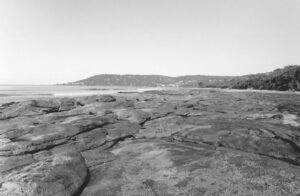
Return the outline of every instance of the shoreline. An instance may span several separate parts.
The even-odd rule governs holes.
[[[96,95],[104,95],[113,94],[111,95],[119,94],[123,94],[140,93],[150,91],[172,91],[189,90],[193,90],[206,91],[213,90],[223,92],[251,93],[274,94],[300,95],[299,91],[292,92],[290,91],[281,91],[267,90],[245,89],[233,89],[211,88],[190,88],[174,87],[170,87],[144,88],[146,87],[138,88],[108,88],[110,87],[102,88],[98,89],[93,88],[87,89],[80,89],[76,91],[71,91],[67,92],[59,91],[47,93],[42,93],[34,94],[34,91],[27,94],[13,94],[15,93],[10,94],[6,93],[6,94],[0,92],[0,104],[13,101],[24,101],[32,99],[39,99],[71,97],[75,98],[78,97],[86,97]]]

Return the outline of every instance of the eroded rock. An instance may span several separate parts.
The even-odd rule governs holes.
[[[287,163],[258,155],[227,149],[213,150],[209,148],[154,141],[144,141],[146,142],[130,143],[111,151],[118,157],[113,163],[108,165],[103,165],[92,170],[96,175],[91,177],[90,182],[82,194],[85,196],[95,196],[104,193],[107,195],[246,195],[250,193],[254,195],[291,195],[300,193],[299,185],[300,181],[300,172],[298,167],[292,166]]]
[[[55,196],[68,195],[72,195],[79,191],[81,187],[86,180],[88,172],[86,167],[85,162],[81,155],[77,153],[61,153],[47,156],[40,160],[36,161],[27,161],[23,168],[22,165],[15,165],[15,168],[9,171],[2,171],[0,174],[1,175],[0,182],[1,186],[0,191],[0,195],[13,195],[17,196],[21,195],[32,196],[49,195]],[[23,161],[27,160],[24,156]]]
[[[43,195],[48,196],[59,195],[151,195],[155,196],[192,195],[295,195],[300,194],[300,141],[298,104],[300,95],[268,94],[248,92],[230,92],[219,90],[181,90],[154,91],[125,94],[115,96],[103,95],[75,98],[45,99],[4,104],[0,108],[0,195]]]

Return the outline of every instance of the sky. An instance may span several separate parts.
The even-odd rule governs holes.
[[[0,0],[0,84],[51,84],[75,81],[99,74],[155,74],[172,76],[201,74],[206,75],[243,75],[269,71],[289,65],[300,64],[300,0],[25,0]]]

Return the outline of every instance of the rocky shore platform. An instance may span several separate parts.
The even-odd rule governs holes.
[[[0,196],[7,196],[149,196],[199,196],[236,195],[259,196],[300,195],[300,94],[286,94],[247,92],[227,92],[219,90],[183,90],[150,91],[138,93],[129,93],[72,98],[41,99],[3,104],[0,108]]]

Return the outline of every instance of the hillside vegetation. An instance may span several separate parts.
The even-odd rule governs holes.
[[[175,77],[171,77],[159,75],[122,75],[106,74],[96,75],[86,79],[74,82],[69,83],[66,85],[89,85],[112,86],[144,86],[148,87],[171,86],[181,87],[218,88],[248,89],[282,90],[281,91],[291,90],[300,91],[300,66],[295,65],[293,66],[287,66],[282,69],[277,69],[272,72],[255,74],[240,76],[217,76],[195,75],[191,75]]]
[[[238,81],[234,82],[231,88],[242,89],[246,89],[250,88],[257,89],[278,90],[284,91],[287,90],[294,90],[299,91],[300,89],[300,66],[288,66],[282,69],[277,69],[274,71],[269,73],[261,74],[250,75],[245,77],[245,79]]]

